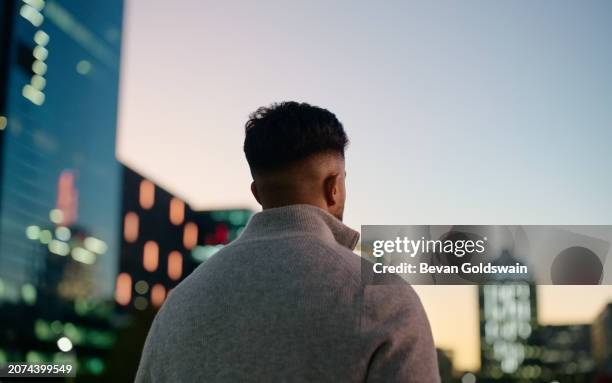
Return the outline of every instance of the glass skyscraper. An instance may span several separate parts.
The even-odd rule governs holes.
[[[2,0],[0,4],[0,364],[7,361],[29,362],[67,360],[80,365],[79,374],[99,375],[104,368],[102,353],[112,347],[115,336],[107,322],[113,307],[114,283],[118,264],[121,199],[121,168],[115,157],[115,148],[123,0]]]
[[[5,299],[19,301],[23,285],[38,289],[48,254],[71,257],[72,247],[78,246],[94,256],[77,249],[74,259],[95,268],[95,293],[101,296],[111,295],[118,250],[117,238],[120,204],[120,167],[115,158],[115,142],[122,15],[122,0],[87,1],[29,0],[2,2],[4,21],[1,58],[4,69],[0,110],[3,128],[0,215],[0,275]],[[83,237],[79,244],[71,243],[72,233]]]

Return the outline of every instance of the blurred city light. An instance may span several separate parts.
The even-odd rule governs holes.
[[[39,11],[39,10],[25,3],[20,10],[20,15],[27,20],[31,22],[33,26],[38,27],[41,25],[44,19],[43,15]]]
[[[81,60],[77,63],[76,68],[76,72],[82,75],[87,75],[91,70],[92,66],[90,62],[86,60]]]
[[[57,345],[59,349],[63,352],[68,352],[72,350],[73,346],[73,345],[70,339],[66,337],[62,337],[57,340]]]

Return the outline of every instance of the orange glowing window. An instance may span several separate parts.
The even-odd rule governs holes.
[[[192,249],[197,244],[198,234],[198,228],[196,224],[192,222],[188,222],[184,227],[183,240],[183,244],[186,249]]]
[[[165,299],[166,295],[166,291],[164,286],[160,284],[156,284],[152,287],[151,292],[151,302],[154,307],[160,307],[163,303]]]
[[[159,260],[159,248],[156,242],[152,241],[147,241],[144,246],[143,255],[143,266],[146,271],[152,272],[156,270],[158,266]]]
[[[139,229],[139,218],[137,214],[133,212],[128,212],[124,218],[124,237],[127,242],[134,242],[138,239]]]
[[[61,173],[58,183],[57,201],[56,205],[58,210],[62,212],[61,219],[54,223],[60,224],[65,226],[69,226],[75,222],[77,218],[79,195],[77,188],[75,186],[75,175],[73,171],[66,170]]]
[[[168,257],[168,270],[167,270],[169,278],[173,280],[179,280],[182,274],[183,262],[182,254],[177,251],[172,251]]]
[[[179,225],[183,223],[184,219],[185,211],[185,207],[184,202],[176,198],[172,198],[170,202],[169,217],[171,223],[175,225]]]
[[[115,298],[118,303],[125,306],[129,304],[131,299],[132,281],[131,276],[126,273],[120,273],[117,277],[116,285]]]
[[[155,199],[155,185],[150,181],[146,180],[142,180],[140,184],[139,200],[140,204],[143,209],[150,209],[154,205]]]

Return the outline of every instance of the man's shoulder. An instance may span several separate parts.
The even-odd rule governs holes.
[[[361,257],[342,245],[313,236],[305,235],[295,236],[249,240],[237,240],[224,247],[207,261],[196,269],[189,278],[204,283],[205,278],[215,280],[221,275],[229,273],[234,277],[240,278],[244,282],[237,282],[237,285],[258,279],[273,279],[281,284],[287,274],[294,276],[295,280],[303,278],[308,284],[316,282],[328,285],[339,284],[356,287],[361,283]]]
[[[324,255],[328,255],[335,256],[337,261],[353,265],[353,267],[359,267],[360,257],[348,248],[336,242],[323,239],[315,235],[301,234],[290,234],[285,236],[243,240],[239,239],[226,246],[217,253],[214,257],[220,257],[238,253],[253,253],[265,252],[267,257],[271,253],[285,254],[289,253],[296,254],[306,257]],[[319,257],[316,260],[324,260]]]

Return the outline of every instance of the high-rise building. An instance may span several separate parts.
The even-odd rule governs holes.
[[[129,168],[124,167],[123,186],[123,218],[120,268],[117,276],[115,297],[118,305],[144,311],[149,306],[157,308],[162,304],[170,290],[193,271],[198,265],[205,261],[226,244],[235,239],[246,224],[252,212],[246,209],[239,209],[223,211],[195,211],[181,198],[172,194]]]
[[[593,381],[593,377],[595,364],[592,356],[591,339],[591,325],[583,324],[581,325],[547,325],[539,326],[532,336],[526,349],[526,360],[525,364],[530,366],[530,372],[541,381],[561,381],[571,383],[589,383]]]
[[[509,283],[490,284],[479,287],[479,306],[480,328],[481,358],[481,376],[485,378],[498,379],[502,378],[507,379],[518,377],[529,378],[531,373],[530,366],[524,363],[532,332],[537,328],[537,312],[536,289],[534,285],[528,283],[508,282]]]
[[[112,346],[114,334],[107,329],[119,250],[117,234],[120,223],[120,167],[115,158],[116,123],[123,0],[68,1],[64,0],[2,0],[0,4],[0,324],[0,361],[38,361],[69,360],[78,365],[79,374],[98,374],[104,368],[100,353]]]
[[[597,368],[601,375],[606,377],[612,381],[612,303],[609,303],[596,318],[592,326],[592,332],[593,354],[596,362]]]

